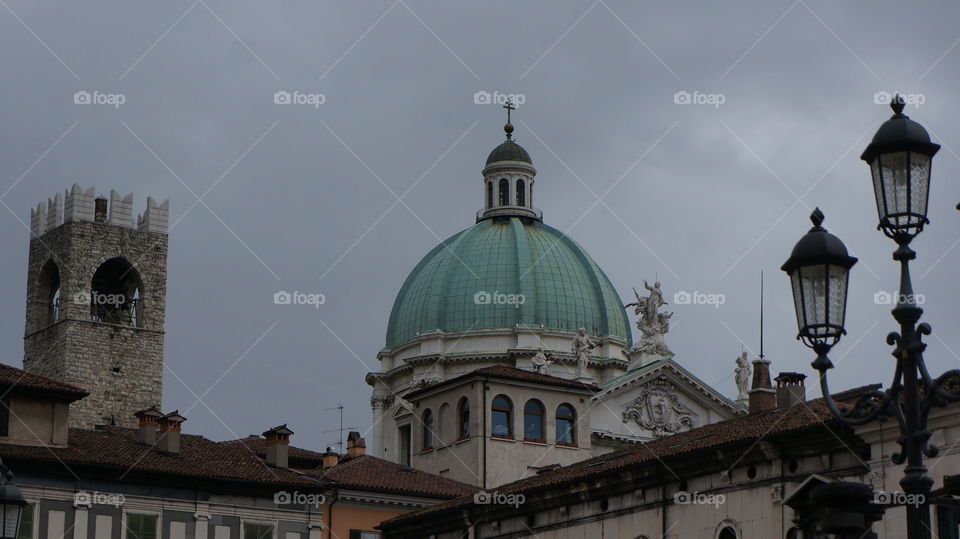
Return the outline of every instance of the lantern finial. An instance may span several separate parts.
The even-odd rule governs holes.
[[[890,105],[892,110],[894,111],[895,115],[901,115],[905,105],[905,101],[903,97],[899,94],[895,94],[894,98],[891,101]]]
[[[820,227],[825,217],[822,211],[817,206],[811,214],[810,218],[815,227],[818,228]]]

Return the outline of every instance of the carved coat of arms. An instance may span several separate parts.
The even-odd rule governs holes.
[[[642,427],[652,432],[654,436],[663,436],[691,429],[697,426],[697,416],[694,411],[679,401],[677,389],[664,375],[644,385],[641,395],[629,404],[623,413],[623,422],[634,421]]]

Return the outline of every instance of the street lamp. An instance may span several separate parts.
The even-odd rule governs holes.
[[[960,370],[951,370],[933,380],[924,364],[922,336],[932,333],[927,323],[918,323],[923,311],[917,304],[909,272],[909,263],[917,255],[908,245],[928,222],[927,213],[932,158],[939,148],[921,125],[903,114],[904,101],[897,95],[891,104],[894,115],[881,126],[861,157],[870,165],[879,220],[878,228],[898,244],[892,258],[901,265],[900,287],[892,313],[901,330],[887,335],[886,342],[894,347],[896,366],[892,384],[887,391],[872,391],[861,396],[852,407],[836,406],[829,391],[826,373],[833,366],[827,355],[843,334],[848,270],[855,262],[839,239],[822,229],[823,214],[818,210],[813,213],[814,228],[798,242],[790,258],[782,268],[790,276],[799,327],[798,337],[818,354],[812,365],[819,373],[821,389],[827,407],[843,423],[854,426],[889,417],[896,418],[900,433],[897,442],[901,449],[891,457],[894,464],[906,464],[900,484],[904,492],[922,503],[906,505],[908,538],[914,539],[930,538],[929,496],[933,483],[924,464],[924,457],[935,457],[939,450],[928,442],[931,434],[927,429],[927,419],[931,408],[960,400]]]
[[[17,539],[22,511],[26,503],[19,488],[13,482],[13,475],[5,465],[0,460],[0,532],[2,532],[2,539]]]

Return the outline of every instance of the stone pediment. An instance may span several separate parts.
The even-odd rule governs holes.
[[[591,428],[595,433],[616,438],[639,440],[658,438],[734,417],[742,411],[738,405],[678,365],[671,359],[663,359],[627,373],[600,386],[601,391],[592,397]]]

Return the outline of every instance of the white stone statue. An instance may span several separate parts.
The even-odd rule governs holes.
[[[577,356],[578,377],[585,377],[587,368],[589,361],[590,350],[599,345],[586,334],[586,329],[581,327],[574,339],[572,345],[572,350]]]
[[[539,374],[550,375],[549,369],[553,362],[548,357],[541,346],[532,358],[533,371]]]
[[[673,313],[667,312],[659,312],[660,307],[667,304],[663,297],[659,282],[655,282],[651,287],[645,279],[644,286],[651,294],[642,298],[634,287],[634,291],[637,301],[626,305],[625,308],[635,307],[634,314],[639,317],[636,324],[642,335],[641,339],[635,344],[632,351],[645,355],[665,357],[670,357],[674,355],[665,344],[664,336],[669,330],[669,321]]]
[[[736,360],[735,379],[739,394],[737,400],[743,400],[748,399],[748,394],[750,381],[752,370],[749,362],[747,358],[748,356],[746,351],[743,351]]]

